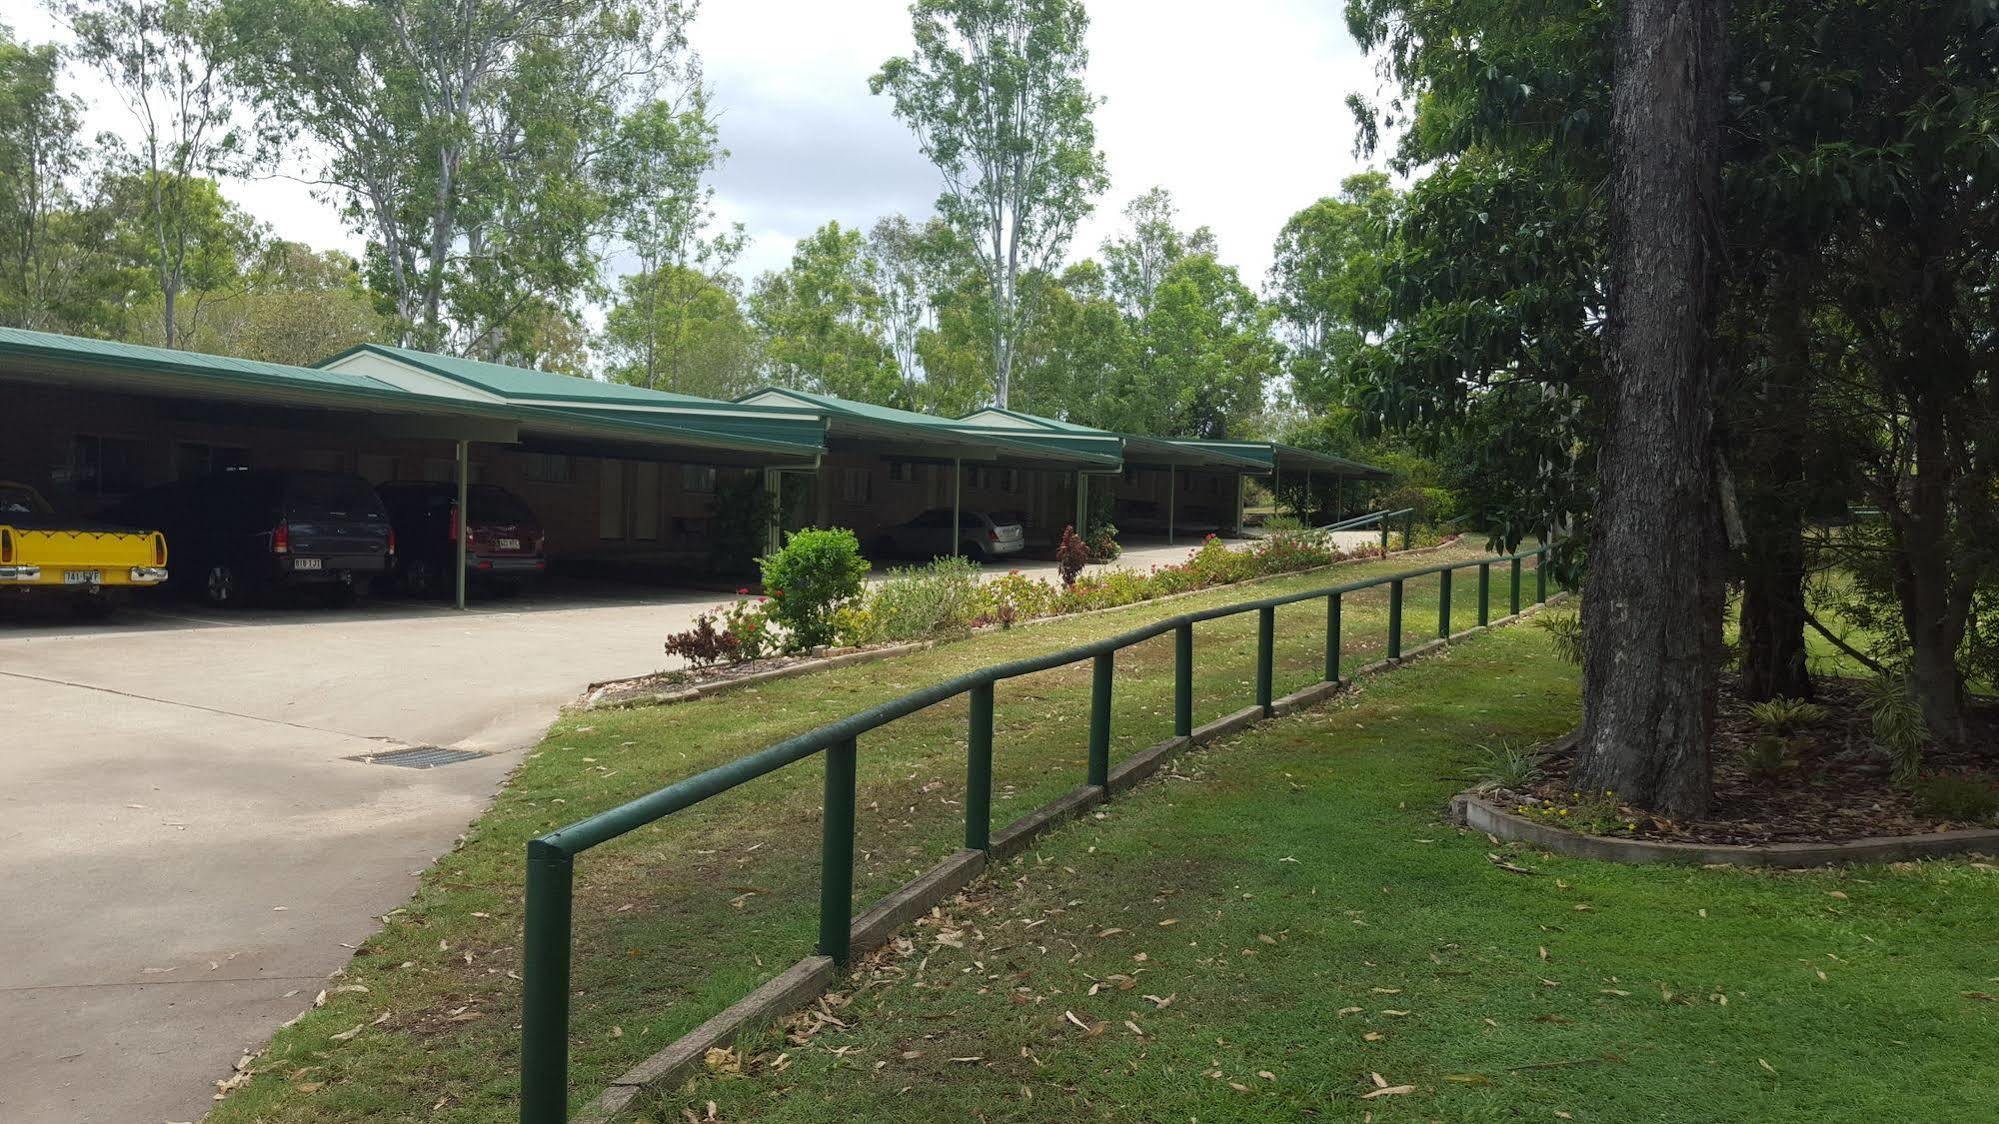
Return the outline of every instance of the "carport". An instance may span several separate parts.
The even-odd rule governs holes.
[[[248,467],[331,469],[373,478],[413,468],[412,478],[456,481],[463,511],[476,448],[505,449],[545,468],[584,456],[602,463],[680,463],[764,471],[814,464],[823,450],[824,420],[806,412],[764,410],[396,349],[363,347],[312,369],[0,327],[0,388],[10,407],[0,415],[0,477],[32,483],[65,513],[86,517],[137,489],[215,470]],[[575,481],[547,480],[543,501],[560,516],[579,504]],[[606,494],[618,499],[620,519],[633,507],[622,475],[616,490],[599,481],[599,519],[607,518]],[[459,537],[458,604],[464,597],[463,536]]]
[[[1027,517],[1045,529],[1057,525],[1050,517],[1066,509],[1066,479],[1074,477],[1076,505],[1073,521],[1081,524],[1088,473],[1114,474],[1122,464],[1116,442],[1047,443],[1010,431],[1002,432],[924,414],[781,387],[767,387],[738,399],[740,405],[813,410],[827,418],[826,454],[813,481],[813,526],[849,525],[866,542],[874,533],[932,507],[951,506],[956,527],[966,503],[1024,509]]]
[[[1347,482],[1351,480],[1383,481],[1393,479],[1393,474],[1378,467],[1325,453],[1272,442],[1240,442],[1187,439],[1177,439],[1172,443],[1193,448],[1221,451],[1257,464],[1261,470],[1250,474],[1270,476],[1274,497],[1287,473],[1295,479],[1302,475],[1309,497],[1317,479],[1331,478],[1334,482],[1333,516],[1336,521],[1344,508]],[[1238,493],[1238,524],[1240,524],[1240,493]]]

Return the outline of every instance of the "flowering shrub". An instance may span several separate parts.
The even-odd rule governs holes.
[[[667,654],[682,657],[695,667],[704,667],[724,660],[735,661],[741,648],[735,637],[716,627],[717,618],[711,613],[702,613],[695,618],[692,629],[666,636],[664,647]]]
[[[834,638],[833,615],[838,607],[861,594],[861,581],[870,568],[852,531],[844,529],[807,529],[790,534],[782,550],[758,559],[764,586],[768,593],[770,615],[788,633],[787,649],[802,651],[830,643]]]
[[[1252,571],[1257,574],[1289,572],[1328,564],[1341,558],[1339,551],[1328,544],[1324,536],[1310,531],[1279,531],[1267,535],[1255,543],[1249,551]]]
[[[769,599],[761,597],[751,600],[745,595],[723,609],[722,618],[728,635],[735,639],[737,650],[730,662],[764,658],[780,648],[781,642],[769,618]],[[747,594],[748,590],[739,590],[739,594]]]
[[[1226,584],[1251,576],[1254,561],[1248,553],[1231,549],[1215,535],[1209,534],[1183,565],[1198,578],[1201,585]]]
[[[1020,620],[1046,615],[1052,611],[1057,597],[1056,591],[1045,581],[1027,577],[1015,570],[1003,576],[983,583],[975,595],[974,619],[1006,628]]]
[[[1112,561],[1120,556],[1122,549],[1116,538],[1118,527],[1107,521],[1092,521],[1083,539],[1090,561],[1101,563]]]

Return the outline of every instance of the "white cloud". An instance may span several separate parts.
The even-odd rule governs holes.
[[[1342,102],[1349,91],[1372,89],[1373,71],[1347,35],[1338,4],[1316,0],[1099,0],[1091,5],[1089,87],[1107,100],[1097,117],[1100,144],[1108,156],[1112,187],[1077,233],[1071,257],[1091,254],[1119,225],[1123,203],[1156,184],[1173,191],[1185,225],[1208,224],[1216,230],[1222,255],[1256,285],[1267,271],[1272,241],[1284,221],[1360,166],[1352,155],[1353,125]],[[746,224],[754,240],[739,267],[747,275],[784,265],[796,239],[828,220],[864,227],[888,213],[928,214],[939,182],[885,99],[868,93],[867,80],[886,58],[909,49],[905,0],[709,0],[690,32],[715,92],[723,143],[733,154],[715,181],[723,215]],[[284,237],[357,251],[359,241],[344,228],[334,208],[294,181],[267,179],[229,183],[228,195]],[[93,76],[76,71],[71,80],[88,102],[87,128],[131,132],[130,118]],[[39,7],[11,14],[16,37],[38,42],[66,37]]]

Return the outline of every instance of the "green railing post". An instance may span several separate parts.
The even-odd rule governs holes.
[[[851,926],[857,761],[857,741],[850,737],[825,749],[824,811],[823,815],[819,953],[844,966],[849,959]]]
[[[1256,702],[1266,717],[1272,714],[1274,668],[1274,607],[1259,608],[1256,680]]]
[[[1535,599],[1537,604],[1546,602],[1547,597],[1547,584],[1546,575],[1547,549],[1544,547],[1537,551],[1535,574]]]
[[[1340,670],[1342,639],[1342,598],[1338,593],[1328,596],[1326,614],[1326,644],[1324,682],[1340,683]]]
[[[562,1124],[568,1117],[567,1051],[570,974],[573,857],[560,848],[537,838],[528,843],[523,956],[522,1064],[520,1119],[523,1124]]]
[[[1477,620],[1478,626],[1485,628],[1489,623],[1491,565],[1488,561],[1479,563],[1478,613]]]
[[[1453,571],[1446,569],[1440,573],[1439,639],[1448,639],[1452,630],[1452,607]]]
[[[1410,514],[1405,517],[1403,548],[1406,551],[1414,549],[1413,529],[1414,523],[1413,508]]]
[[[1404,587],[1402,579],[1396,578],[1389,583],[1389,608],[1387,654],[1388,660],[1399,660],[1401,655],[1402,613]]]
[[[1107,652],[1095,656],[1094,661],[1088,766],[1088,785],[1107,788],[1111,731],[1112,684],[1114,675],[1114,653]]]
[[[1390,532],[1387,520],[1384,518],[1379,521],[1381,550],[1384,557],[1389,553],[1389,536]]]
[[[994,684],[986,683],[974,686],[970,691],[969,702],[965,843],[966,849],[984,851],[990,848],[993,722],[994,718]]]
[[[1190,737],[1193,727],[1193,625],[1185,622],[1175,629],[1175,670],[1174,729],[1176,737]]]
[[[1516,616],[1520,614],[1522,607],[1522,559],[1517,556],[1511,559],[1510,568],[1510,583],[1511,587],[1510,614]]]

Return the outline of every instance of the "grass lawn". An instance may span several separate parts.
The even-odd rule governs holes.
[[[1554,736],[1573,722],[1579,704],[1574,670],[1553,659],[1542,629],[1504,629],[1365,685],[1359,693],[1180,758],[1177,774],[1136,789],[1096,816],[1065,827],[915,929],[911,943],[848,976],[832,1009],[842,1022],[794,1042],[773,1031],[743,1045],[740,1075],[718,1072],[639,1101],[629,1121],[1278,1121],[1301,1120],[1851,1121],[1999,1119],[1999,1001],[1999,868],[1959,861],[1801,873],[1600,865],[1492,843],[1438,819],[1474,743]],[[1516,875],[1493,864],[1493,853],[1534,873]]]
[[[886,699],[983,665],[1069,646],[1179,612],[1482,556],[1467,545],[1440,553],[1347,566],[993,634],[892,660],[791,679],[675,707],[565,714],[460,846],[425,873],[416,896],[355,954],[344,978],[329,981],[325,1003],[276,1035],[249,1082],[216,1106],[210,1121],[501,1121],[516,1115],[522,862],[527,839]],[[811,951],[815,931],[821,767],[807,761],[579,857],[577,874],[571,1080],[575,1106],[593,1097],[609,1080]],[[906,719],[861,740],[856,903],[862,907],[947,854],[962,837],[965,706],[961,700]],[[995,819],[1000,825],[1084,781],[1090,668],[1087,662],[1000,685],[995,719]],[[1171,734],[1171,635],[1122,654],[1119,667],[1113,760]],[[1197,626],[1196,722],[1206,721],[1252,701],[1254,614]],[[1306,603],[1278,611],[1275,690],[1280,694],[1317,681],[1322,658],[1323,603]],[[1347,667],[1379,659],[1384,646],[1385,592],[1348,597],[1344,635]],[[1404,624],[1409,645],[1436,634],[1437,578],[1410,582]],[[1457,587],[1455,628],[1475,619],[1476,589],[1468,570]],[[1506,611],[1504,569],[1495,574],[1494,614]]]

